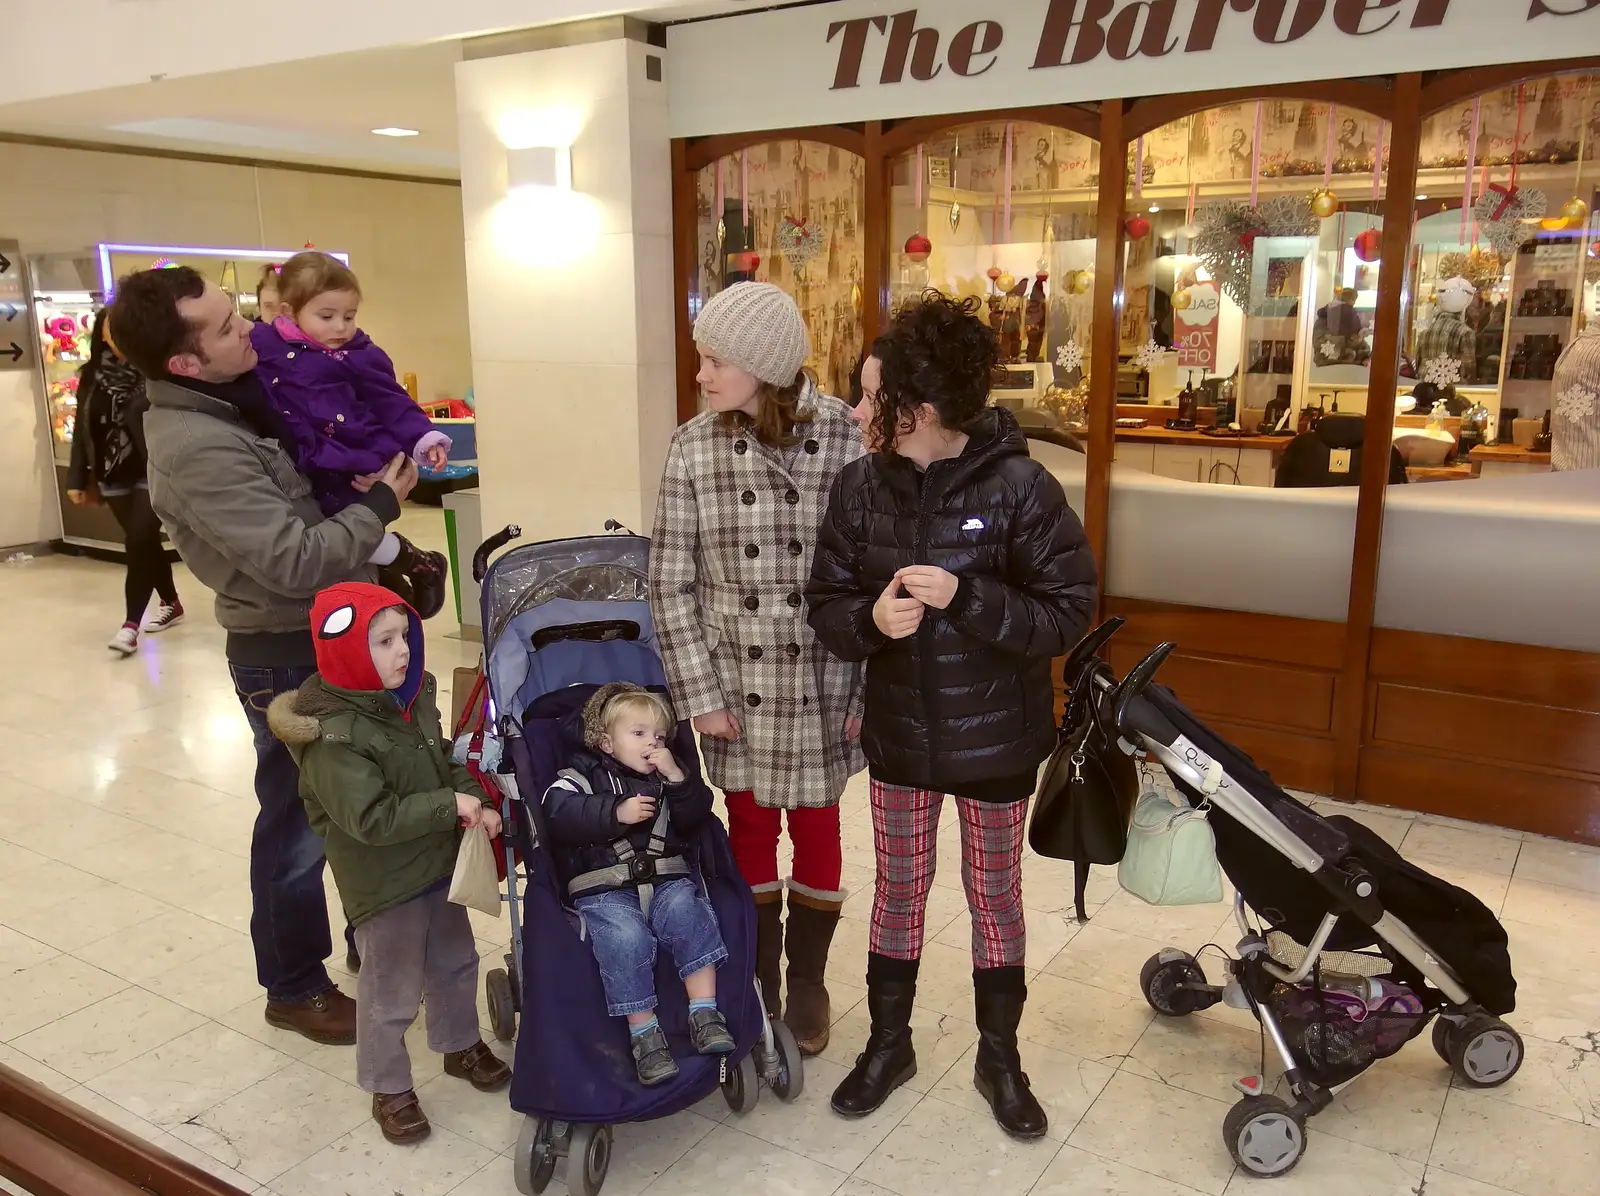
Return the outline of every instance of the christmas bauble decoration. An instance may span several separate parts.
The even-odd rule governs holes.
[[[1589,215],[1589,205],[1579,197],[1574,196],[1564,203],[1561,209],[1561,215],[1570,223],[1575,225],[1583,223]]]
[[[1381,255],[1382,245],[1382,238],[1381,231],[1377,229],[1367,229],[1358,234],[1354,239],[1353,248],[1357,257],[1364,262],[1376,262]]]
[[[1049,271],[1041,269],[1036,271],[1035,278],[1037,282],[1044,283],[1048,281],[1050,276]]]
[[[1076,273],[1071,282],[1071,289],[1074,294],[1081,295],[1089,293],[1093,286],[1094,280],[1093,271],[1083,270]]]
[[[1172,298],[1172,305],[1175,310],[1185,310],[1189,308],[1193,301],[1191,294],[1188,290],[1183,290],[1176,293]]]
[[[914,233],[906,241],[904,247],[904,253],[913,262],[919,264],[926,262],[932,251],[932,243],[923,233]]]
[[[1559,215],[1542,218],[1539,223],[1541,229],[1548,232],[1557,232],[1566,228],[1569,222],[1566,217]]]
[[[747,250],[735,254],[733,260],[736,270],[741,273],[753,274],[760,265],[761,259],[757,253]]]
[[[1312,210],[1317,217],[1325,219],[1335,215],[1340,209],[1340,201],[1331,191],[1324,189],[1314,195],[1311,202]]]
[[[1151,232],[1152,225],[1148,218],[1142,215],[1136,215],[1127,219],[1125,227],[1130,239],[1137,240],[1144,238]]]
[[[1015,277],[1009,273],[1002,273],[996,281],[998,289],[1003,292],[1008,293],[1015,287]]]
[[[986,272],[986,277],[992,282],[998,283],[1003,273],[998,266],[992,266]]]

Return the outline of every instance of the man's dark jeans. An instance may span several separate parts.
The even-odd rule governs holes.
[[[324,850],[322,841],[310,827],[300,794],[298,769],[284,744],[274,736],[267,724],[267,708],[274,696],[298,688],[314,670],[302,667],[264,667],[229,665],[234,685],[253,733],[257,759],[255,787],[260,809],[252,835],[250,876],[253,902],[251,933],[256,959],[258,980],[273,1003],[300,1004],[333,988],[324,964],[332,949],[323,879]],[[347,926],[347,942],[354,941]]]

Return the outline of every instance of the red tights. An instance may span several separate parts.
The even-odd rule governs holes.
[[[794,849],[792,883],[812,897],[835,900],[841,884],[842,864],[839,806],[826,807],[806,807],[787,811],[789,833]],[[784,810],[758,806],[751,792],[725,792],[731,848],[745,881],[758,893],[776,891],[780,886],[777,851]]]

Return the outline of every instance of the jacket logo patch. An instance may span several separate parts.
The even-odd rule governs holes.
[[[980,519],[976,517],[969,517],[962,525],[962,531],[976,531],[983,530],[985,526],[984,522]]]

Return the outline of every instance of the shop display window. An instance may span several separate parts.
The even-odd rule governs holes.
[[[891,204],[888,281],[894,307],[928,288],[978,300],[980,317],[997,332],[1004,368],[992,400],[1013,410],[1026,429],[1057,429],[1082,437],[1086,432],[1100,154],[1097,142],[1076,132],[1039,123],[992,121],[947,130],[890,160]]]
[[[1593,212],[1600,180],[1593,156],[1600,147],[1600,75],[1579,74],[1529,81],[1470,99],[1428,116],[1422,127],[1418,181],[1418,214],[1408,271],[1411,305],[1404,330],[1400,404],[1410,409],[1397,420],[1396,442],[1413,462],[1420,454],[1449,467],[1451,481],[1546,471],[1566,434],[1594,436],[1595,411],[1586,422],[1555,393],[1555,365],[1562,352],[1595,315],[1600,271],[1600,234]]]
[[[1121,596],[1338,621],[1346,614],[1377,299],[1390,126],[1371,114],[1317,100],[1267,99],[1202,110],[1135,138],[1128,148],[1123,303],[1119,318],[1118,402],[1108,591]],[[1218,569],[1219,552],[1239,568]]]
[[[831,145],[808,141],[775,140],[722,157],[696,173],[697,246],[696,285],[689,297],[691,320],[709,298],[736,282],[754,280],[773,283],[794,296],[811,335],[812,353],[806,364],[824,391],[848,399],[852,372],[862,350],[864,164],[861,157]]]
[[[1420,133],[1417,217],[1407,269],[1411,303],[1402,332],[1401,386],[1394,443],[1416,471],[1426,462],[1431,477],[1449,484],[1387,497],[1375,610],[1376,626],[1594,652],[1598,649],[1589,558],[1570,549],[1592,533],[1600,510],[1600,336],[1587,330],[1600,313],[1600,167],[1600,73],[1538,78],[1469,98],[1426,116]]]

